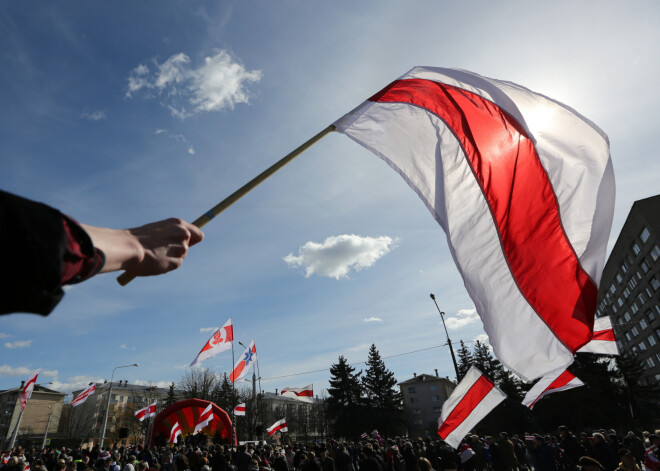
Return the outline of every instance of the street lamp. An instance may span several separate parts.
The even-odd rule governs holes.
[[[102,450],[104,441],[107,423],[107,421],[111,396],[112,386],[114,375],[116,370],[120,368],[135,367],[139,366],[138,362],[133,364],[129,365],[118,366],[114,368],[111,377],[108,394],[105,413],[101,433],[99,447]]]
[[[436,301],[435,295],[432,293],[429,295],[435,304],[438,311],[441,317],[444,328],[446,333],[448,345],[450,349],[452,359],[455,370],[457,383],[461,380],[453,348],[451,341],[449,337],[444,318],[444,312],[440,310],[438,305]]]

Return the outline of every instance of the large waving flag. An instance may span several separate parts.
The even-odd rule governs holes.
[[[21,412],[25,409],[26,405],[32,394],[40,369],[37,369],[29,378],[21,391],[20,398],[20,402]]]
[[[214,417],[212,410],[213,403],[209,403],[209,404],[203,411],[199,417],[199,422],[195,426],[193,436],[202,431],[202,429],[210,424]]]
[[[597,296],[613,214],[615,186],[607,136],[597,126],[568,107],[513,83],[495,80],[462,70],[416,67],[334,123],[336,128],[390,164],[419,196],[446,233],[452,255],[478,311],[495,353],[504,365],[528,381],[572,364],[574,353],[591,339]]]
[[[156,416],[157,415],[156,411],[157,401],[153,403],[144,408],[137,411],[135,413],[136,418],[140,421],[142,421],[147,418]]]
[[[314,394],[313,393],[313,384],[310,384],[304,387],[296,388],[286,387],[282,389],[281,394],[283,396],[288,397],[299,400],[305,402],[312,403]]]
[[[213,357],[222,352],[226,351],[232,347],[233,337],[233,330],[232,319],[230,318],[221,328],[217,329],[189,366],[192,366],[202,361]]]
[[[271,426],[267,428],[267,432],[269,436],[271,436],[278,431],[283,432],[287,432],[288,430],[285,417],[276,422]]]
[[[522,402],[522,404],[532,409],[536,404],[540,400],[547,395],[558,392],[578,387],[585,384],[567,369],[559,373],[552,373],[540,379],[528,392]]]
[[[244,377],[247,373],[249,369],[252,365],[257,359],[257,353],[255,344],[253,339],[250,344],[243,353],[239,359],[236,363],[232,372],[229,377],[230,381],[234,382]]]
[[[178,436],[182,435],[182,428],[178,421],[173,426],[171,430],[169,440],[168,438],[168,443],[176,443],[177,439]]]
[[[235,416],[245,416],[246,414],[246,403],[243,403],[239,404],[235,407],[233,412]]]
[[[615,336],[610,317],[608,315],[595,320],[594,324],[593,335],[590,342],[577,351],[581,353],[589,353],[615,355],[619,355],[618,349]]]
[[[72,402],[72,406],[75,407],[84,403],[87,399],[90,396],[95,392],[96,384],[97,383],[95,383],[90,386],[81,392],[79,395],[74,398]]]
[[[473,428],[494,408],[507,397],[495,384],[476,368],[472,366],[443,405],[439,422],[438,435],[453,448],[457,449],[464,436]]]

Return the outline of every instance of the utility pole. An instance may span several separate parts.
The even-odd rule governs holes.
[[[135,364],[119,366],[115,367],[112,372],[107,399],[105,413],[101,431],[99,447],[102,450],[103,446],[106,431],[107,421],[111,396],[112,387],[114,375],[116,370],[120,368],[134,367],[138,367],[140,365],[136,362]]]
[[[436,306],[442,320],[443,325],[445,330],[448,344],[450,350],[453,363],[455,369],[457,384],[462,379],[460,375],[453,348],[450,337],[449,337],[444,318],[444,312],[440,310],[438,305],[436,301],[435,295],[431,292],[430,296]]]
[[[46,445],[47,437],[49,429],[50,420],[51,420],[52,411],[50,412],[49,413],[46,428],[42,445],[42,450],[45,449]],[[49,409],[51,409],[51,406],[48,406]]]
[[[17,436],[22,418],[23,413],[25,408],[22,408],[17,421],[9,446],[9,450],[13,449],[17,438]],[[20,387],[17,392],[17,400],[20,405],[20,400],[21,392],[25,384],[25,381],[22,381]]]

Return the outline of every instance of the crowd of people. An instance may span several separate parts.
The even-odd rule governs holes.
[[[148,449],[141,446],[115,447],[110,449],[90,448],[55,448],[22,450],[21,446],[3,453],[0,465],[1,471],[277,471],[542,471],[659,471],[659,453],[660,439],[657,434],[628,432],[625,436],[620,436],[613,430],[599,430],[589,435],[583,432],[575,436],[567,427],[561,426],[555,434],[517,436],[502,432],[498,437],[467,434],[456,451],[443,441],[429,438],[412,440],[398,437],[386,439],[378,435],[365,440],[354,442],[330,440],[326,443],[277,445],[261,442],[242,444],[237,447],[216,444],[198,445],[191,441]]]

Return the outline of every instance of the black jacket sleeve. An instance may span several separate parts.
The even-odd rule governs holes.
[[[63,215],[57,210],[46,205],[25,199],[0,190],[0,247],[2,251],[0,267],[0,314],[23,312],[48,315],[63,297],[63,291],[61,287],[61,280],[63,265],[63,256],[66,250],[66,238],[62,221]]]

